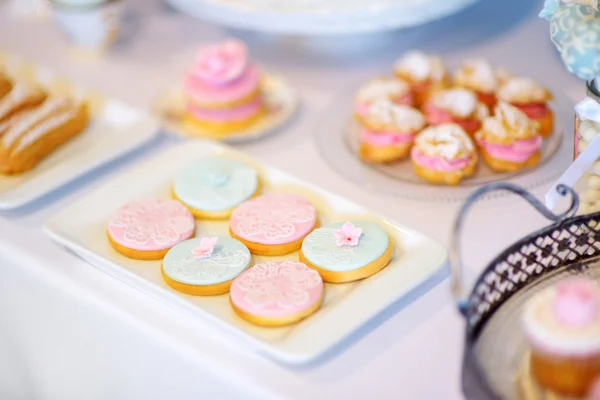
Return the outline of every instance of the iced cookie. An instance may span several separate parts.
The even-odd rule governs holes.
[[[231,134],[249,127],[265,115],[266,111],[261,92],[261,76],[256,66],[250,62],[245,44],[235,40],[227,40],[221,43],[202,49],[197,56],[194,65],[186,77],[184,87],[187,100],[187,108],[189,120],[195,125],[215,133]]]
[[[425,118],[420,111],[414,108],[395,104],[389,100],[382,99],[371,104],[360,118],[361,124],[359,156],[363,161],[381,163],[399,160],[408,156],[416,135],[426,124]]]
[[[534,296],[526,305],[522,321],[525,336],[532,349],[530,364],[531,374],[542,387],[565,396],[580,397],[589,393],[596,378],[600,376],[600,291],[596,282],[582,278],[568,278]]]
[[[435,56],[431,56],[418,51],[412,51],[404,55],[397,60],[394,65],[394,72],[397,77],[409,83],[416,107],[424,104],[432,94],[449,86],[449,79],[447,70],[441,58]]]
[[[250,266],[252,259],[250,252],[240,241],[223,236],[190,239],[177,244],[169,250],[163,259],[161,273],[168,285],[181,292],[193,295],[217,295],[227,293],[234,279]]]
[[[230,219],[230,232],[233,237],[239,240],[247,246],[253,254],[271,256],[288,254],[300,249],[304,237],[317,227],[318,223],[316,209],[306,200],[300,196],[292,194],[266,194],[243,203],[234,210]]]
[[[303,242],[299,257],[300,261],[319,272],[325,282],[340,283],[354,281],[366,278],[376,273],[388,265],[392,257],[393,251],[393,246],[385,230],[372,222],[362,221],[348,221],[316,229],[307,236]]]
[[[219,219],[229,218],[234,208],[256,194],[260,188],[256,171],[244,163],[225,157],[205,157],[190,164],[181,170],[175,177],[173,187],[173,196],[183,203],[192,213],[196,218]]]
[[[366,113],[370,105],[379,100],[388,100],[396,104],[408,106],[413,106],[413,98],[408,84],[402,80],[397,78],[377,78],[369,81],[360,88],[355,97],[355,114],[361,115]]]
[[[494,117],[486,118],[480,131],[476,133],[475,137],[481,156],[487,165],[492,169],[499,172],[512,172],[524,168],[536,166],[541,156],[542,137],[538,134],[537,124],[530,120],[523,112],[507,103],[500,101],[496,107]]]
[[[548,104],[553,97],[550,91],[532,79],[519,77],[515,77],[508,80],[498,89],[497,96],[499,100],[509,103],[518,108],[531,119],[539,123],[539,133],[542,137],[546,137],[550,135],[554,128],[554,113]]]
[[[486,105],[478,100],[477,95],[472,90],[461,88],[454,88],[437,92],[428,100],[424,107],[424,113],[429,124],[436,125],[447,123],[453,123],[459,125],[467,134],[472,135],[481,128],[481,120],[489,115],[489,111]]]
[[[110,218],[107,229],[108,239],[115,250],[128,257],[143,260],[155,260],[162,259],[171,247],[193,236],[195,229],[195,222],[191,213],[180,203],[174,200],[142,200],[125,204]]]
[[[427,181],[438,184],[457,185],[460,181],[473,175],[475,171],[478,159],[473,142],[460,126],[453,124],[443,124],[427,128],[417,136],[414,147],[411,152],[411,162],[416,174]]]
[[[236,278],[230,288],[230,302],[235,312],[244,319],[257,325],[266,326],[280,326],[295,323],[314,313],[321,305],[324,295],[324,289],[323,282],[318,272],[299,262],[281,261],[256,264]]]

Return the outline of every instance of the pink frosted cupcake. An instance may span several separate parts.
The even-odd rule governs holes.
[[[377,78],[369,81],[360,88],[355,97],[355,112],[359,115],[365,114],[371,104],[378,100],[384,99],[400,105],[413,106],[413,97],[408,84],[402,80],[397,78]]]
[[[437,184],[456,185],[462,180],[473,175],[475,171],[478,159],[473,142],[460,126],[453,124],[443,124],[435,126],[428,127],[417,136],[411,152],[411,161],[416,174],[427,181]]]
[[[532,349],[530,367],[532,375],[543,388],[567,396],[582,397],[589,393],[595,380],[600,374],[600,291],[596,282],[583,278],[568,278],[534,296],[526,306],[523,316],[523,327],[525,336]]]
[[[480,129],[482,119],[488,116],[489,112],[486,105],[477,99],[477,95],[472,90],[461,88],[454,88],[441,91],[434,94],[427,102],[424,107],[424,112],[429,124],[436,125],[447,123],[453,123],[459,125],[468,134],[472,136],[476,131]]]
[[[390,162],[406,158],[409,154],[415,137],[424,127],[426,122],[421,112],[414,108],[396,104],[383,98],[371,104],[363,115],[359,117],[362,125],[360,140],[359,156],[363,161],[378,163]]]
[[[191,121],[203,129],[216,133],[233,133],[244,129],[253,124],[264,115],[265,111],[260,88],[261,75],[256,66],[249,60],[246,47],[243,43],[233,40],[227,40],[222,43],[205,48],[198,53],[195,63],[186,76],[184,89],[186,94],[188,115]]]

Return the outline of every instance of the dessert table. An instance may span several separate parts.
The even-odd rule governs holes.
[[[459,379],[464,325],[451,298],[447,270],[422,285],[322,358],[308,365],[290,367],[277,363],[237,344],[235,340],[208,326],[200,326],[145,295],[116,280],[52,243],[41,228],[46,218],[156,151],[180,141],[167,133],[127,157],[82,178],[27,207],[0,214],[0,399],[90,399],[239,398],[462,399]],[[548,23],[537,17],[543,1],[485,0],[459,14],[429,25],[398,32],[361,37],[303,38],[281,37],[229,30],[173,12],[160,1],[131,1],[126,30],[130,32],[107,56],[93,61],[72,58],[64,39],[49,19],[0,16],[0,50],[15,53],[133,105],[149,108],[161,90],[177,81],[198,47],[229,35],[245,40],[259,65],[283,75],[296,85],[302,100],[301,110],[285,130],[262,140],[236,146],[254,157],[378,211],[447,245],[458,204],[410,201],[369,192],[338,175],[320,158],[312,138],[331,103],[337,92],[385,70],[400,53],[413,47],[441,54],[453,64],[468,56],[485,56],[494,63],[541,80],[571,105],[584,94],[582,84],[565,70],[547,36]],[[468,274],[471,279],[500,249],[547,223],[523,202],[511,196],[479,204],[470,216],[465,233]],[[542,198],[549,184],[534,190]],[[567,125],[567,140],[573,135]],[[573,114],[565,114],[568,125]]]

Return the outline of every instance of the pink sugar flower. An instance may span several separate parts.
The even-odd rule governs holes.
[[[201,238],[199,246],[191,250],[195,258],[206,258],[211,256],[213,252],[218,239],[218,237],[213,237],[209,238],[205,237],[206,238]]]
[[[351,222],[347,221],[341,228],[333,231],[336,241],[337,246],[356,246],[362,233],[362,228],[356,228]]]

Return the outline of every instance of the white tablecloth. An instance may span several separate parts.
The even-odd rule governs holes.
[[[166,138],[127,159],[83,179],[22,210],[0,214],[0,399],[185,399],[198,398],[399,399],[461,399],[459,376],[462,350],[463,324],[450,297],[448,281],[439,278],[372,322],[344,347],[317,364],[291,368],[273,362],[190,322],[160,304],[99,271],[49,241],[40,228],[47,217],[160,148],[170,146],[174,140]],[[253,56],[263,67],[283,74],[298,87],[304,104],[293,124],[281,134],[262,141],[243,145],[241,149],[275,166],[376,209],[447,244],[450,224],[458,206],[423,202],[412,202],[367,192],[332,171],[317,153],[312,137],[336,92],[387,69],[396,56],[410,47],[441,53],[454,65],[464,57],[482,55],[519,73],[534,76],[549,84],[555,92],[572,103],[583,94],[583,85],[565,71],[548,39],[548,22],[536,18],[543,1],[487,0],[450,19],[365,42],[357,38],[308,41],[295,38],[281,38],[227,30],[174,13],[154,1],[139,2],[128,28],[138,31],[130,40],[118,44],[110,55],[95,63],[70,60],[63,37],[49,21],[0,18],[0,49],[14,52],[140,107],[148,107],[160,91],[179,79],[198,46],[232,34],[248,41]],[[513,198],[481,205],[473,211],[465,233],[469,266],[476,272],[503,247],[546,223],[531,208]],[[350,45],[363,45],[364,51],[353,53],[345,50]],[[535,191],[541,197],[547,187]]]

